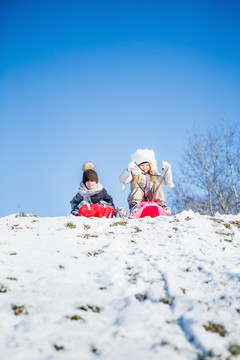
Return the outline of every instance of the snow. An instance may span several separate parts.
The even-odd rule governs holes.
[[[32,216],[18,217],[14,214],[0,219],[0,359],[37,360],[85,360],[94,359],[115,360],[196,359],[200,358],[237,359],[240,355],[240,216],[202,216],[191,211],[186,211],[174,216],[153,218],[119,220],[75,217],[71,215],[55,218],[43,218]],[[67,222],[75,224],[76,228],[66,227]]]

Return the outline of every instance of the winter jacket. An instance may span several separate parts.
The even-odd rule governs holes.
[[[96,204],[100,202],[100,201],[104,201],[108,203],[109,205],[114,207],[113,201],[112,197],[108,194],[106,190],[103,188],[100,192],[92,196],[91,197],[91,202],[94,204]],[[74,211],[74,210],[79,204],[81,202],[84,200],[83,196],[81,196],[79,192],[78,192],[74,198],[70,201],[72,211]]]
[[[156,176],[157,181],[160,182],[162,180],[162,182],[161,185],[168,187],[173,187],[172,179],[171,168],[170,168],[167,173],[163,180],[162,179],[162,177],[156,170],[154,173]],[[150,175],[146,174],[141,174],[141,176],[139,184],[143,189],[149,189],[152,187],[153,183],[151,179]],[[131,172],[127,171],[129,170],[127,168],[121,175],[119,179],[124,184],[123,189],[124,190],[127,183],[131,182],[131,189],[133,185],[133,178]]]

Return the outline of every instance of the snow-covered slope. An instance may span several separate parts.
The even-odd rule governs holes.
[[[97,219],[78,218],[71,216],[55,218],[23,217],[9,216],[0,219],[0,360],[36,360],[77,360],[102,359],[106,360],[205,359],[236,359],[240,354],[240,216],[218,216],[214,218],[188,212],[184,212],[175,216],[141,220]],[[68,227],[67,223],[74,223],[75,228]]]

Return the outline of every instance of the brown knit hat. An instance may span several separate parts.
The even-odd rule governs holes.
[[[89,162],[88,162],[83,165],[83,180],[82,180],[85,185],[87,181],[96,181],[94,182],[98,183],[98,176],[96,172],[94,169],[95,167],[93,163]]]

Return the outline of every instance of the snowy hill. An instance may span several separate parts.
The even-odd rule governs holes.
[[[140,220],[97,219],[77,218],[71,215],[57,218],[21,217],[13,215],[0,219],[0,360],[36,360],[78,360],[101,359],[107,360],[204,359],[236,359],[240,357],[240,216],[218,216],[213,218],[189,212],[184,212],[175,216]]]

